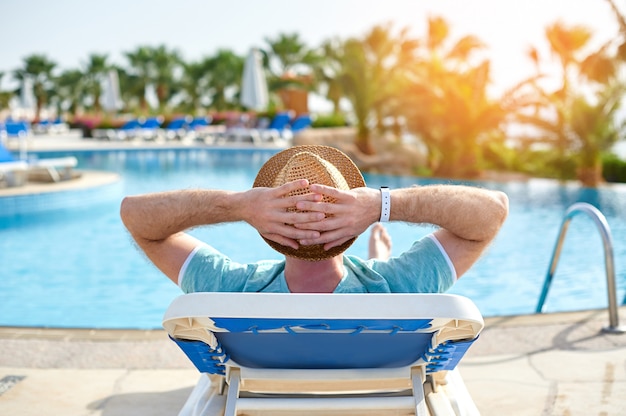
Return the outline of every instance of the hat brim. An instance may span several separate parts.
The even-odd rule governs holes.
[[[339,150],[333,147],[316,145],[303,145],[289,148],[282,151],[271,157],[260,169],[254,182],[253,187],[272,187],[276,176],[290,159],[296,154],[305,151],[315,154],[333,164],[344,177],[350,189],[366,186],[365,181],[359,169],[349,157]],[[263,237],[268,244],[277,251],[287,256],[310,261],[318,261],[328,259],[336,256],[342,253],[356,241],[355,237],[336,247],[324,251],[323,244],[305,246],[301,246],[297,249],[282,245]]]

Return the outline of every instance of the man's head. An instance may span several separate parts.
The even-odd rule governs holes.
[[[278,153],[268,160],[261,168],[254,182],[254,187],[277,187],[289,182],[300,179],[307,179],[310,184],[320,184],[344,190],[365,186],[365,182],[358,168],[344,153],[333,147],[312,145],[314,146],[295,146]],[[310,261],[318,261],[334,257],[342,253],[354,242],[355,237],[345,243],[326,251],[322,245],[301,246],[297,250],[277,243],[267,239],[264,240],[276,250],[284,255]],[[289,196],[309,193],[308,187],[291,192]],[[333,203],[332,198],[324,197],[323,202]],[[294,206],[291,210],[297,210]]]

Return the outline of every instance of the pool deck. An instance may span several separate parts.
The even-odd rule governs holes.
[[[164,331],[49,329],[0,327],[0,414],[5,415],[172,415],[177,414],[200,376],[197,371]],[[608,325],[608,313],[604,310],[578,312],[487,318],[485,329],[460,364],[460,372],[470,393],[482,415],[514,415],[518,416],[559,415],[623,415],[626,407],[626,335],[602,334],[601,329]],[[620,322],[626,322],[626,306],[620,309]]]
[[[200,375],[179,349],[167,337],[164,331],[22,328],[0,327],[0,415],[94,415],[98,416],[149,415],[177,415]],[[626,408],[626,334],[606,334],[600,330],[609,323],[606,309],[576,312],[487,318],[485,328],[460,365],[460,373],[482,415],[569,415],[623,415]],[[74,138],[34,138],[30,150],[55,150],[91,147],[120,147],[120,142],[115,144]],[[626,326],[626,305],[619,309],[620,325]],[[164,146],[158,143],[145,146]]]

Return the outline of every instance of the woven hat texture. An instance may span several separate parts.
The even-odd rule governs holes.
[[[278,153],[269,159],[260,169],[253,186],[258,187],[277,187],[294,180],[301,179],[308,179],[310,184],[321,184],[344,190],[365,186],[365,182],[361,173],[358,168],[347,155],[335,148],[326,146],[305,145],[292,147]],[[355,238],[329,250],[324,250],[323,245],[300,246],[297,250],[264,238],[267,243],[273,248],[284,255],[311,261],[318,261],[334,257],[343,252],[354,242]],[[310,193],[308,187],[292,191],[288,196],[299,195]],[[334,199],[325,196],[322,202],[335,203]],[[296,211],[295,206],[287,210]]]

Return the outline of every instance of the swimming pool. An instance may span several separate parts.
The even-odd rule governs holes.
[[[162,315],[170,301],[180,293],[179,289],[157,271],[133,245],[119,218],[119,204],[124,195],[179,188],[212,187],[242,190],[250,187],[258,169],[275,151],[259,149],[201,149],[90,151],[72,152],[78,159],[80,168],[118,172],[124,180],[92,203],[73,206],[26,217],[0,217],[0,325],[17,326],[110,328],[160,328]],[[560,185],[554,181],[537,179],[524,182],[477,182],[472,184],[503,190],[510,197],[510,215],[501,232],[486,254],[453,288],[452,292],[470,297],[485,316],[533,313],[565,210],[574,202],[588,202],[599,208],[607,218],[614,240],[618,300],[622,302],[626,288],[626,185],[607,186],[599,190],[582,188],[574,184]],[[592,221],[584,216],[577,216],[570,226],[552,288],[546,303],[547,312],[600,308],[607,306],[603,251],[601,239]],[[194,234],[240,262],[249,262],[264,258],[280,258],[247,224],[228,224],[193,230]],[[388,227],[394,241],[394,253],[407,248],[413,240],[430,232],[431,227],[389,223]],[[367,185],[397,187],[438,182],[419,178],[366,175]],[[367,251],[367,237],[362,235],[348,252],[365,257]],[[57,157],[69,153],[48,153],[40,157]]]

